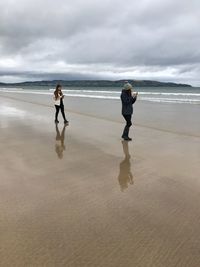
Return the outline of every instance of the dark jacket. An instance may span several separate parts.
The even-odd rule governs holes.
[[[124,90],[123,88],[121,95],[122,109],[122,115],[132,115],[133,113],[133,105],[135,102],[137,98],[137,96],[133,97],[128,90]]]

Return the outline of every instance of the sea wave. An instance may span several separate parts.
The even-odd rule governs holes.
[[[196,104],[200,104],[200,94],[196,93],[174,93],[168,92],[170,93],[160,92],[139,92],[139,95],[138,100],[146,101],[150,102],[169,103],[178,103],[183,104],[181,103]],[[95,99],[116,100],[120,100],[120,92],[114,91],[107,91],[87,90],[63,90],[66,96],[72,97],[89,98]],[[47,95],[53,95],[53,89],[40,91],[42,90],[27,90],[20,88],[0,88],[0,91],[10,93],[28,94]]]
[[[138,91],[138,94],[141,95],[154,95],[175,96],[196,96],[200,97],[200,93],[195,93],[177,92],[148,92]],[[88,93],[109,94],[115,94],[120,95],[121,92],[119,91],[113,91],[95,90],[78,90],[70,89],[68,90],[64,89],[63,92],[70,93],[74,92],[77,93]],[[56,89],[50,89],[50,91],[54,91]]]
[[[182,104],[186,103],[193,104],[200,104],[200,99],[191,99],[187,98],[189,99],[177,98],[151,98],[141,97],[140,100],[142,100],[152,102],[168,103],[178,103]]]

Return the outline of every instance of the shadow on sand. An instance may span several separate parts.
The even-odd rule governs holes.
[[[125,156],[124,160],[120,163],[119,168],[120,166],[120,170],[118,178],[119,184],[122,192],[128,188],[128,186],[134,183],[133,180],[133,176],[131,170],[131,164],[130,159],[131,157],[129,153],[129,142],[125,141],[122,141],[122,145],[124,154]]]
[[[63,157],[63,153],[65,149],[65,133],[66,125],[64,125],[61,134],[59,128],[58,129],[58,124],[56,124],[56,136],[55,141],[56,139],[55,147],[55,151],[59,159],[62,159]]]

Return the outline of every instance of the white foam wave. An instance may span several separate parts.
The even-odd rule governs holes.
[[[7,87],[3,88],[1,86],[0,91],[21,91],[24,89],[22,88],[7,88],[9,87],[5,88]]]
[[[63,92],[73,94],[71,93],[82,94],[88,94],[86,93],[92,94],[90,93],[96,94],[103,95],[101,94],[120,95],[121,93],[121,91],[103,90],[94,90],[76,89],[64,89]],[[141,91],[139,91],[138,94],[141,95],[151,95],[174,96],[195,96],[200,97],[200,93],[186,92],[152,92],[145,91],[147,92]],[[26,90],[22,88],[0,88],[0,91],[6,91],[13,92],[22,91],[25,93],[33,93],[37,92],[38,94],[42,93],[43,94],[48,94],[49,91],[51,92],[52,92],[56,89],[52,89],[52,88],[45,92],[46,91],[34,90]]]
[[[149,97],[139,96],[138,99],[139,100],[154,102],[171,103],[183,103],[196,104],[200,104],[200,99],[185,98],[181,98],[157,97]],[[68,94],[65,95],[71,97],[90,98],[96,99],[115,100],[120,100],[119,94],[118,96],[112,95],[99,95],[91,94],[95,92],[91,90],[90,91],[90,94],[85,94],[83,91],[87,91],[87,93],[89,92],[89,90],[82,90],[80,94],[80,90],[67,90],[63,91]],[[49,91],[23,90],[6,90],[1,88],[0,91],[10,93],[28,94],[47,95],[53,95],[53,92]],[[165,93],[157,93],[154,95],[162,95]],[[164,94],[169,96],[171,94],[170,93]],[[178,97],[180,95],[174,94]],[[72,92],[76,92],[77,93],[72,93]],[[98,92],[99,94],[99,91],[95,91]]]
[[[181,92],[177,93],[167,92],[139,92],[140,95],[156,95],[171,96],[199,96],[200,98],[200,93],[189,93]]]
[[[141,95],[154,95],[175,96],[199,96],[200,98],[200,93],[195,93],[177,92],[147,92],[149,91],[143,92],[139,91],[138,94]],[[65,89],[62,91],[68,93],[66,92],[73,93],[71,92],[80,93],[90,93],[107,94],[115,94],[120,95],[121,93],[121,91],[112,91],[94,90],[85,90],[79,89],[81,90],[69,89],[70,90]],[[50,91],[54,91],[56,89],[50,89]]]
[[[141,97],[140,100],[148,101],[152,102],[156,102],[171,103],[185,103],[196,104],[200,104],[200,99],[191,99],[175,98],[155,98],[145,97]]]

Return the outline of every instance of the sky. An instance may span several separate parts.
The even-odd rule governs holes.
[[[114,80],[125,79],[169,81],[181,83],[187,83],[200,87],[200,0],[142,0],[138,1],[132,0],[24,0],[0,0],[0,82],[12,82],[61,79],[65,80],[84,79],[105,79]]]

